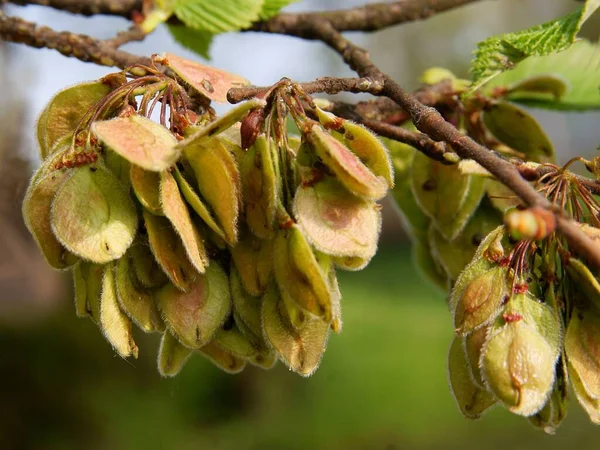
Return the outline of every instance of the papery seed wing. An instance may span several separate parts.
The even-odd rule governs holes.
[[[188,292],[182,292],[170,284],[157,291],[157,301],[168,328],[182,344],[190,348],[197,349],[209,343],[216,332],[221,326],[231,311],[231,297],[227,275],[217,263],[213,262],[207,268],[205,274],[199,275],[191,286]]]
[[[77,262],[78,258],[67,250],[59,241],[52,230],[51,223],[51,216],[52,204],[56,194],[72,174],[73,170],[56,170],[42,176],[36,181],[31,182],[26,192],[22,207],[23,218],[29,231],[34,238],[44,257],[51,266],[57,269],[65,269]]]
[[[133,340],[132,329],[132,324],[128,317],[120,309],[117,297],[114,275],[114,271],[112,265],[107,265],[104,271],[100,304],[100,326],[105,337],[121,357],[126,358],[130,356],[137,358],[138,354],[138,348]]]
[[[96,122],[92,125],[92,131],[106,146],[133,164],[137,165],[146,170],[158,172],[164,171],[174,164],[180,158],[181,152],[176,146],[177,140],[167,128],[142,116],[134,115],[129,117],[120,117],[109,120]]]
[[[160,342],[158,358],[158,369],[161,376],[166,377],[172,377],[178,374],[189,358],[193,351],[180,344],[174,336],[170,332],[165,331]]]
[[[135,208],[124,187],[107,169],[99,165],[90,165],[78,168],[62,185],[56,194],[52,205],[51,218],[52,229],[59,242],[73,253],[85,259],[98,263],[105,263],[120,258],[130,246],[137,231],[137,214]]]
[[[199,273],[203,273],[208,262],[208,258],[203,240],[197,228],[193,223],[185,202],[179,190],[176,180],[170,172],[166,171],[161,173],[160,196],[162,210],[173,226],[181,240],[186,251],[187,256],[194,267]]]

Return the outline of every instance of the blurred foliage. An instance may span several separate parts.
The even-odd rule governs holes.
[[[363,273],[341,274],[345,328],[340,338],[331,341],[320,370],[310,379],[299,378],[280,364],[273,370],[265,372],[253,367],[238,375],[226,375],[202,358],[192,358],[176,379],[161,379],[154,368],[157,336],[139,335],[140,359],[130,363],[115,356],[90,321],[75,320],[68,301],[47,319],[30,325],[0,329],[0,399],[0,449],[155,449],[339,449],[477,449],[486,441],[486,449],[563,448],[566,444],[582,449],[595,449],[600,431],[589,423],[575,402],[564,425],[555,437],[547,436],[498,408],[476,423],[463,419],[451,397],[446,378],[446,355],[453,330],[443,296],[417,277],[406,248],[387,244]]]

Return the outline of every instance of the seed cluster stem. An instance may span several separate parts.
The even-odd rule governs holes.
[[[423,138],[419,135],[404,135],[405,141],[412,137],[414,142],[422,142],[417,148],[429,156],[435,157],[444,151],[437,143],[447,143],[462,158],[476,161],[516,194],[527,206],[537,206],[550,210],[556,215],[559,231],[567,238],[572,250],[586,258],[591,265],[600,270],[600,248],[584,235],[562,209],[551,203],[531,186],[516,166],[463,134],[454,126],[445,120],[438,111],[404,90],[398,83],[379,69],[371,60],[367,51],[354,44],[341,33],[347,31],[370,32],[407,22],[425,19],[435,15],[479,0],[406,0],[391,3],[371,4],[355,8],[327,12],[283,13],[267,21],[257,23],[247,30],[288,35],[323,42],[342,57],[345,62],[359,74],[358,78],[324,78],[303,86],[307,93],[366,92],[391,99],[410,117],[419,131],[429,138]],[[57,31],[14,17],[10,17],[0,10],[0,39],[25,44],[32,47],[55,49],[65,55],[102,65],[124,68],[133,65],[149,65],[149,58],[134,55],[117,48],[128,41],[143,39],[143,35],[133,29],[108,40],[99,40],[86,35]],[[85,1],[59,0],[9,1],[19,5],[37,4],[84,15],[105,14],[133,18],[141,13],[142,1],[91,0]],[[230,101],[236,102],[264,92],[257,88],[243,88],[246,90],[232,90],[229,95]],[[389,135],[394,133],[399,131],[387,129]],[[371,122],[371,128],[379,126]]]

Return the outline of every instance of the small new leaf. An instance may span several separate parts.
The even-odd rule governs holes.
[[[280,10],[288,5],[299,0],[264,0],[263,6],[259,16],[261,20],[267,20],[272,17],[278,14]]]
[[[209,50],[213,40],[214,34],[207,31],[190,28],[185,26],[168,24],[167,27],[173,38],[182,46],[196,53],[205,59],[210,60]]]
[[[566,50],[575,40],[578,32],[583,24],[600,6],[600,0],[587,0],[584,6],[576,11],[559,19],[542,24],[519,32],[490,37],[478,44],[471,70],[475,84],[482,84],[504,71],[513,68],[515,64],[530,56],[542,56]]]
[[[514,69],[500,74],[482,88],[484,92],[489,93],[498,88],[507,90],[507,100],[539,108],[566,110],[581,110],[600,109],[600,45],[584,40],[580,40],[564,51],[546,56],[533,56],[517,64]],[[547,80],[541,85],[540,80]],[[545,86],[543,92],[540,86]],[[536,84],[532,86],[534,80]]]
[[[175,4],[174,13],[181,21],[191,28],[207,31],[214,34],[225,32],[238,30],[249,27],[252,23],[258,20],[262,11],[263,1],[247,0],[221,0],[217,2],[213,0],[178,0]]]

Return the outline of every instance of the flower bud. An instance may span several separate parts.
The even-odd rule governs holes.
[[[556,219],[553,212],[541,207],[534,207],[524,210],[511,210],[505,217],[505,223],[513,238],[519,240],[541,240],[553,233],[556,227]]]
[[[249,113],[241,123],[240,132],[242,149],[246,150],[252,146],[256,140],[257,137],[261,131],[264,123],[265,117],[264,109],[257,109]]]

